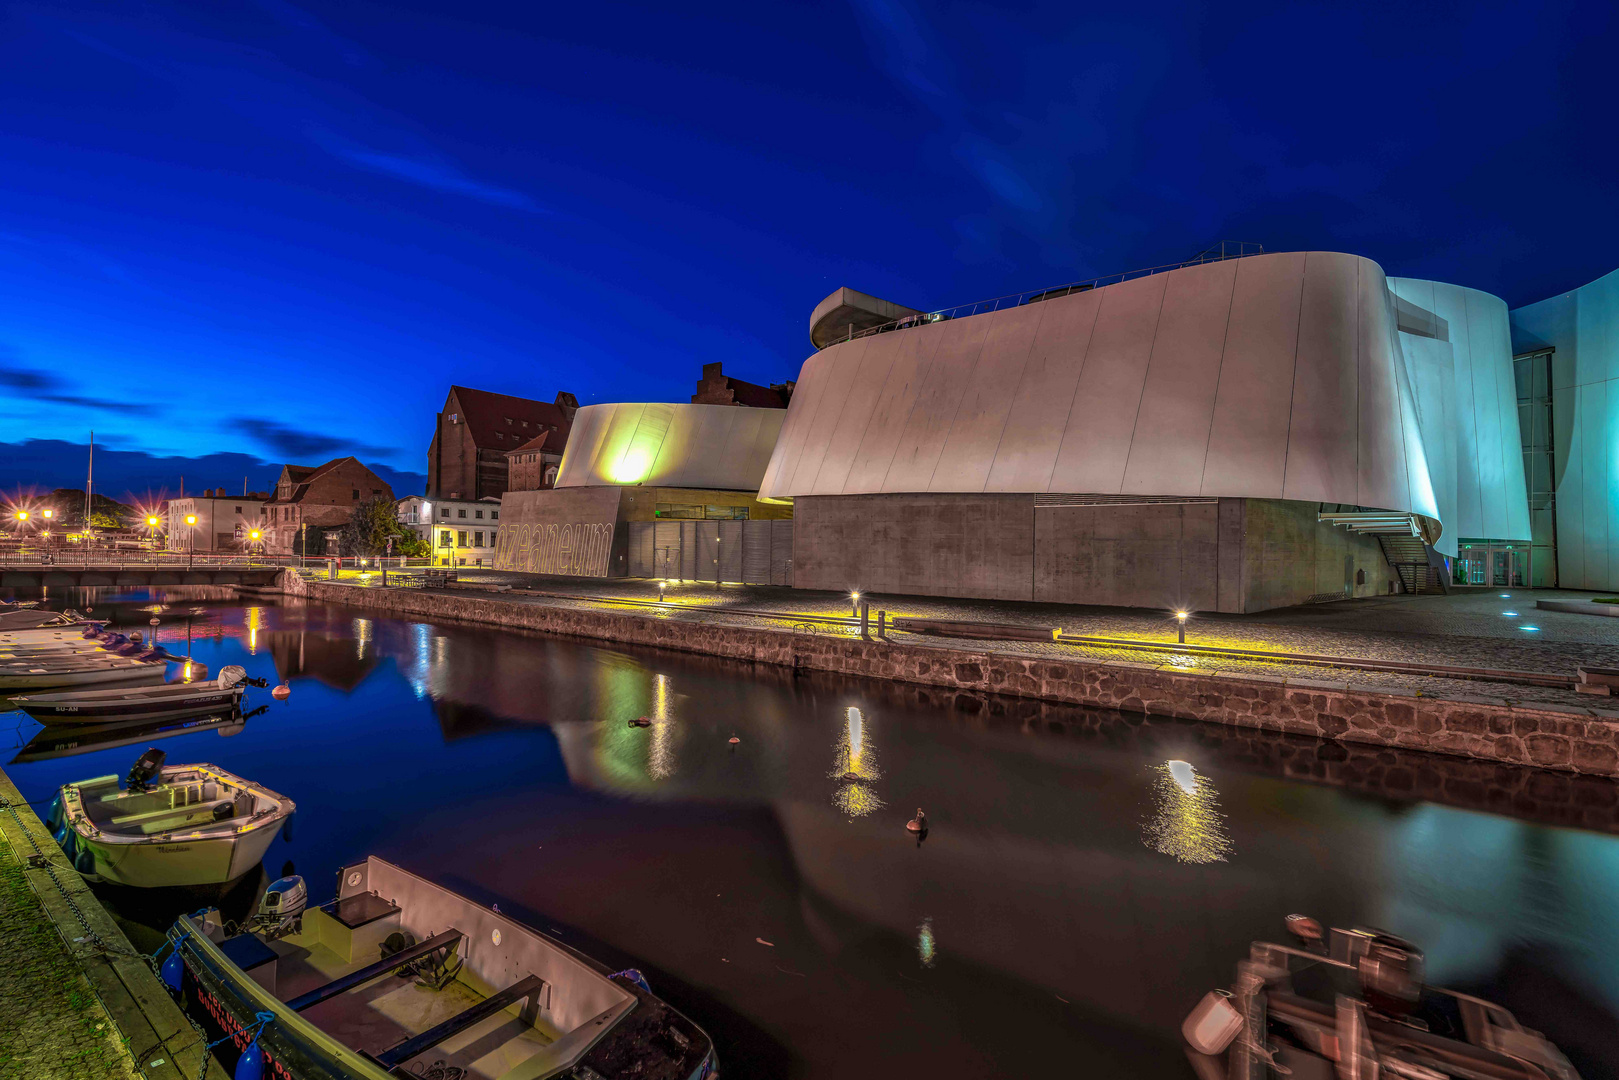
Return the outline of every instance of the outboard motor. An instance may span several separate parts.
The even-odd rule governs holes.
[[[217,678],[218,686],[222,689],[228,689],[247,680],[246,670],[241,666],[232,664],[222,667]]]
[[[162,749],[151,748],[138,758],[132,767],[125,781],[127,789],[134,791],[146,790],[151,783],[160,776],[167,755]]]
[[[301,917],[307,905],[307,888],[304,879],[292,872],[289,864],[284,875],[270,884],[258,907],[254,920],[254,931],[272,939],[287,933],[301,931]]]

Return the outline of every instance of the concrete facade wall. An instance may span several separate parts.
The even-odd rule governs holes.
[[[1580,288],[1510,312],[1512,348],[1517,355],[1552,349],[1552,438],[1555,478],[1558,584],[1565,588],[1619,590],[1619,270]]]
[[[1317,505],[1278,500],[1227,499],[1161,503],[1054,505],[1030,495],[899,495],[805,496],[795,500],[793,583],[803,588],[1234,612],[1260,611],[1339,594],[1366,596],[1389,592],[1393,577],[1376,540],[1317,522]]]
[[[494,563],[496,570],[589,577],[623,576],[627,559],[623,504],[624,488],[599,487],[507,492],[500,505],[502,518],[495,546]]]

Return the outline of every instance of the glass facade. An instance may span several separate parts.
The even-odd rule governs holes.
[[[1526,488],[1529,505],[1532,539],[1530,584],[1534,587],[1554,587],[1558,584],[1556,550],[1555,446],[1553,437],[1552,350],[1514,357],[1514,366]]]

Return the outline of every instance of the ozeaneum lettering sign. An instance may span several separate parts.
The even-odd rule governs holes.
[[[574,523],[570,524],[503,524],[496,539],[495,566],[500,570],[560,575],[606,577],[609,572],[614,527],[613,523]]]

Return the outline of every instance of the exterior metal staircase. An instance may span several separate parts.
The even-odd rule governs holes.
[[[1375,536],[1388,564],[1395,572],[1406,593],[1438,592],[1449,593],[1449,585],[1442,562],[1437,562],[1431,548],[1425,541],[1417,515],[1401,512],[1359,510],[1327,512],[1323,507],[1317,519],[1359,534]]]

